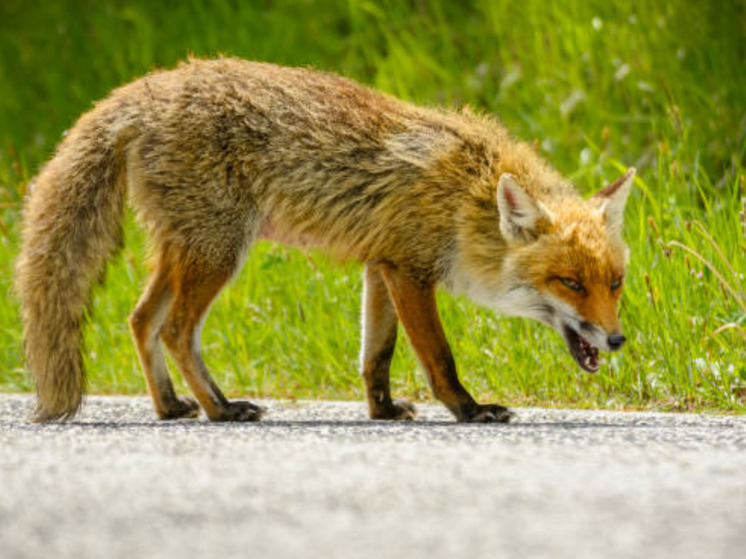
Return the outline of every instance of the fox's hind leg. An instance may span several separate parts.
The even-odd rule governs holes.
[[[414,419],[416,411],[412,404],[403,400],[392,400],[390,390],[390,366],[396,344],[398,319],[381,274],[377,267],[369,264],[365,268],[364,276],[362,348],[360,357],[362,374],[365,384],[370,417],[374,419]]]
[[[248,401],[228,401],[212,379],[203,361],[200,350],[201,327],[211,303],[231,277],[234,267],[216,266],[203,262],[196,264],[189,258],[181,258],[173,269],[171,287],[173,291],[173,299],[171,309],[161,334],[172,356],[178,365],[184,378],[209,418],[214,421],[258,421],[263,413],[264,409]]]
[[[162,256],[147,288],[129,320],[130,325],[149,391],[157,414],[160,419],[192,418],[199,416],[200,408],[196,400],[189,396],[177,396],[169,375],[160,340],[160,333],[169,311],[173,296],[170,286],[169,271]]]

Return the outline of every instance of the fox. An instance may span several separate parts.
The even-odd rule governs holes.
[[[128,321],[146,383],[158,419],[197,418],[203,411],[211,421],[257,421],[266,409],[248,400],[228,400],[207,371],[200,347],[201,331],[211,304],[242,267],[253,243],[262,239],[324,251],[336,258],[363,264],[362,329],[359,361],[370,419],[412,420],[417,410],[410,401],[392,398],[389,375],[400,322],[435,395],[459,422],[509,422],[515,414],[498,403],[478,403],[463,386],[435,304],[438,288],[466,297],[501,314],[535,319],[559,332],[577,365],[590,373],[600,369],[600,351],[619,351],[625,343],[618,308],[630,252],[622,236],[623,214],[635,173],[634,167],[587,199],[528,143],[513,137],[496,117],[472,110],[419,107],[329,72],[223,57],[212,59],[191,58],[170,69],[157,70],[116,89],[79,118],[29,185],[23,209],[21,249],[16,264],[15,290],[19,296],[25,358],[37,390],[33,421],[69,421],[80,409],[86,389],[82,333],[90,309],[92,289],[123,244],[123,214],[128,203],[151,239],[149,282]],[[193,396],[176,394],[163,349],[169,352]]]

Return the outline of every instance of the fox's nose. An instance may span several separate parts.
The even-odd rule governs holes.
[[[615,351],[619,350],[623,346],[626,341],[626,337],[621,334],[613,334],[608,337],[607,342],[609,346],[610,350]]]

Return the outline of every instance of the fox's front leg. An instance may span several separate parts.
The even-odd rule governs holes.
[[[513,415],[507,408],[496,404],[479,405],[461,384],[458,378],[455,363],[438,315],[435,294],[435,285],[431,283],[421,283],[400,269],[389,265],[381,265],[380,271],[401,322],[419,359],[427,374],[434,395],[462,422],[508,422]]]
[[[398,320],[387,289],[380,272],[375,265],[366,265],[364,275],[362,348],[360,357],[361,371],[365,384],[370,417],[374,419],[413,420],[417,412],[412,404],[403,400],[392,400],[390,390],[390,366],[396,344]]]

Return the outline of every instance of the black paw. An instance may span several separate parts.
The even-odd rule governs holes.
[[[371,419],[378,420],[414,420],[417,413],[415,406],[406,400],[398,399],[386,404],[378,404],[375,408],[371,410],[370,415]]]
[[[156,410],[159,419],[164,420],[192,418],[197,418],[200,414],[200,406],[196,399],[190,396],[177,396],[176,399],[169,403],[166,409]]]
[[[248,422],[259,421],[266,411],[265,409],[257,405],[247,401],[230,401],[225,408],[221,409],[219,413],[214,417],[210,417],[210,420],[215,421],[240,422]]]
[[[475,407],[468,410],[468,412],[459,417],[459,421],[473,423],[508,423],[515,417],[514,413],[506,407],[496,404],[483,404]]]

